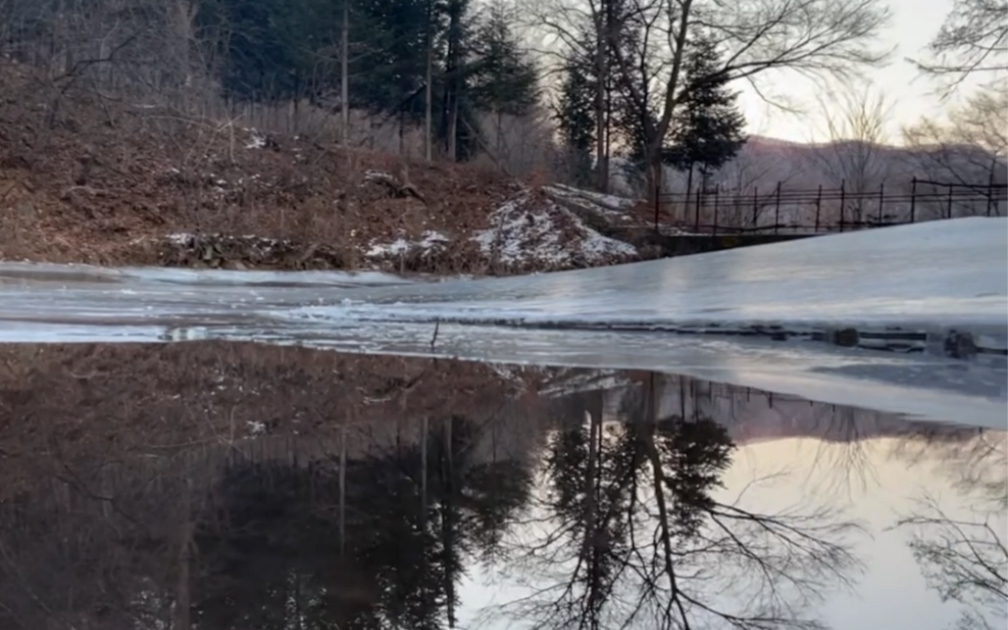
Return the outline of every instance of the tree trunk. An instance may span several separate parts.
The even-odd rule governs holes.
[[[193,531],[194,527],[191,516],[191,482],[188,478],[184,482],[181,510],[178,527],[178,556],[176,590],[174,617],[174,629],[179,630],[191,630],[191,617],[190,568]]]
[[[457,161],[457,141],[458,119],[458,107],[456,98],[452,98],[450,108],[448,134],[448,159],[453,162]]]
[[[462,12],[462,7],[457,0],[451,0],[448,6],[449,19],[446,67],[445,103],[446,111],[446,153],[450,161],[454,162],[457,158],[458,108],[458,97],[459,85],[458,74],[460,62],[460,36]]]
[[[659,201],[663,185],[663,165],[660,150],[652,151],[649,147],[645,154],[647,197],[650,203],[654,203]]]
[[[398,130],[399,152],[401,156],[404,152],[405,145],[404,142],[404,138],[405,116],[404,111],[401,110],[399,113],[398,124]]]
[[[344,0],[343,7],[341,43],[341,139],[345,148],[349,148],[349,97],[348,78],[349,74],[348,70],[349,50],[349,0]]]
[[[425,158],[429,163],[432,159],[432,132],[431,128],[432,110],[432,86],[433,52],[433,39],[432,35],[433,21],[433,0],[427,0],[427,13],[426,17],[427,21],[425,38],[426,38],[425,115],[425,123],[424,140]]]
[[[611,147],[612,111],[612,79],[610,73],[606,90],[605,132],[604,153],[605,175],[606,188],[603,192],[608,193],[610,184],[610,169]]]
[[[502,113],[499,107],[497,108],[496,115],[495,144],[495,151],[497,160],[501,162],[502,144]]]
[[[608,183],[608,178],[605,160],[605,130],[606,96],[605,92],[607,83],[606,76],[606,43],[609,37],[605,30],[606,26],[602,21],[601,17],[597,13],[595,17],[596,39],[595,59],[596,77],[594,109],[595,119],[596,186],[600,192],[607,193]]]

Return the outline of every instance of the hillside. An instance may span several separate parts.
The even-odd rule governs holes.
[[[608,264],[634,259],[637,251],[626,244],[606,239],[545,198],[534,182],[523,182],[477,166],[430,163],[363,149],[328,146],[301,136],[266,135],[232,122],[194,118],[166,108],[106,99],[96,92],[58,91],[27,67],[5,62],[0,68],[5,94],[0,101],[0,258],[89,263],[233,268],[316,269],[382,268],[409,272],[496,274]]]
[[[994,185],[992,213],[1004,215],[1007,210],[1005,184],[1008,180],[1008,167],[1003,158],[996,159],[979,147],[966,145],[904,146],[874,145],[847,140],[816,144],[804,144],[753,135],[734,159],[709,177],[708,190],[717,188],[722,196],[718,225],[751,228],[754,202],[758,207],[758,225],[773,223],[776,189],[780,188],[784,198],[780,213],[780,223],[811,227],[815,223],[817,189],[821,186],[825,194],[819,217],[823,225],[836,224],[840,219],[839,189],[843,186],[847,196],[844,206],[846,220],[877,216],[879,210],[878,197],[885,196],[883,213],[892,221],[910,221],[912,204],[915,221],[948,217],[950,188],[953,196],[952,216],[986,215],[989,206],[987,195]],[[695,218],[695,194],[700,182],[694,178],[690,200],[686,203],[687,175],[667,167],[663,187],[665,212],[668,222],[689,225]],[[613,192],[622,195],[640,194],[640,182],[624,175],[617,163],[612,180]],[[713,223],[712,199],[709,194],[701,213],[703,223]],[[911,204],[911,196],[916,196],[916,203]]]
[[[595,229],[651,226],[654,206],[629,201],[643,196],[639,181],[621,172],[619,158],[614,158],[613,198],[547,186],[548,176],[540,171],[526,178],[506,177],[484,160],[469,164],[433,163],[378,150],[341,146],[306,135],[264,133],[243,125],[243,118],[199,117],[134,98],[115,98],[70,84],[58,86],[34,68],[0,60],[0,83],[5,89],[0,102],[0,259],[189,267],[295,269],[383,269],[387,271],[492,275],[604,265],[649,257],[651,253],[601,235]],[[814,190],[841,186],[862,197],[847,199],[846,217],[879,214],[878,193],[885,188],[885,214],[895,220],[906,220],[911,179],[951,177],[942,168],[970,181],[988,182],[990,165],[966,148],[918,149],[839,143],[812,146],[753,136],[735,159],[710,178],[723,194],[717,219],[706,204],[702,224],[750,228],[756,204],[761,226],[775,221],[775,191],[779,184],[786,194],[779,222],[811,226],[815,218]],[[696,220],[695,201],[684,203],[685,175],[668,170],[665,181],[661,223],[691,230]],[[917,188],[928,198],[915,205],[916,220],[943,217],[949,204],[943,187]],[[955,190],[955,215],[984,214],[989,206],[983,192]],[[841,215],[836,195],[821,204],[822,226],[834,224]]]

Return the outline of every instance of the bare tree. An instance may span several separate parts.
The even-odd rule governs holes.
[[[619,0],[588,0],[584,2],[568,2],[564,0],[525,0],[527,26],[531,35],[543,41],[544,45],[537,49],[539,53],[562,64],[572,58],[587,60],[594,70],[593,116],[594,120],[594,148],[596,168],[596,187],[605,193],[609,185],[608,171],[610,112],[607,106],[612,101],[612,56],[609,51],[612,39],[607,31],[616,29],[614,6]]]
[[[434,50],[434,39],[433,34],[435,17],[433,0],[427,0],[426,9],[425,42],[425,84],[424,88],[425,98],[424,125],[424,153],[426,161],[430,162],[432,158],[432,110]]]
[[[964,520],[953,518],[945,513],[935,498],[929,496],[920,501],[920,510],[898,521],[897,527],[914,530],[910,546],[929,587],[935,590],[944,601],[956,601],[965,607],[959,625],[963,630],[985,628],[990,629],[1004,627],[1008,605],[1008,552],[1003,535],[988,519]]]
[[[1008,11],[1008,0],[955,0],[953,7],[929,47],[930,59],[913,61],[921,71],[942,81],[942,93],[947,97],[953,92],[970,76],[978,77],[988,88],[1000,85],[999,89],[1004,90],[1003,83],[1008,66],[1008,22],[1004,19]]]
[[[913,149],[909,154],[915,170],[929,180],[945,182],[987,194],[986,204],[974,208],[971,201],[969,207],[959,209],[959,214],[975,214],[980,213],[1001,214],[1004,194],[992,188],[1008,183],[1008,123],[1005,119],[1005,113],[1008,109],[1008,92],[986,88],[976,93],[960,107],[950,111],[946,121],[925,118],[916,124],[903,129],[904,144]]]
[[[719,626],[756,630],[821,627],[810,606],[828,589],[847,582],[860,565],[848,546],[857,525],[828,510],[803,505],[772,514],[746,510],[739,499],[726,502],[712,497],[734,449],[724,427],[702,416],[657,418],[657,384],[652,376],[648,384],[623,400],[627,423],[618,427],[599,427],[590,399],[585,401],[591,426],[563,429],[550,446],[544,477],[548,489],[541,504],[530,510],[528,526],[542,535],[516,541],[512,558],[521,576],[533,576],[529,594],[490,613],[523,618],[535,628],[684,628]]]
[[[813,0],[797,3],[786,0],[744,0],[740,2],[724,2],[720,0],[632,0],[632,10],[610,34],[613,61],[636,109],[649,112],[649,94],[655,93],[661,104],[654,116],[643,121],[646,140],[645,161],[652,184],[660,183],[662,150],[677,106],[684,96],[680,79],[682,64],[689,34],[696,28],[709,31],[723,54],[724,63],[718,76],[727,75],[732,80],[747,80],[759,89],[758,79],[773,70],[789,70],[811,77],[844,79],[860,68],[880,63],[888,57],[887,52],[873,48],[872,44],[889,17],[888,9],[878,0]],[[665,60],[657,80],[642,81],[617,41],[624,27],[631,21],[647,24],[656,35],[651,42]],[[539,0],[534,7],[536,18],[549,33],[567,42],[577,39],[567,26],[553,16],[569,15],[573,10],[574,0]]]
[[[345,147],[349,146],[350,141],[349,94],[349,30],[350,26],[349,11],[349,0],[344,0],[342,8],[341,43],[340,63],[341,67],[340,107],[341,129],[341,140]]]
[[[827,91],[817,97],[825,122],[825,129],[829,142],[811,153],[821,172],[823,181],[831,187],[844,189],[850,196],[845,208],[839,208],[846,220],[861,222],[867,214],[870,193],[877,193],[886,181],[890,168],[890,157],[885,126],[893,107],[884,94],[869,84],[854,83],[837,90]]]
[[[1008,93],[994,90],[983,90],[976,93],[961,106],[950,111],[945,123],[926,117],[914,125],[904,128],[903,139],[906,144],[925,154],[924,166],[937,176],[962,183],[976,183],[976,176],[980,175],[984,179],[1001,164],[1002,170],[1008,154],[1008,123],[1003,116],[1008,109]]]

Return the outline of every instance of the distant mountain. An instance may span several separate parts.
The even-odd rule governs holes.
[[[964,145],[915,148],[869,144],[855,141],[842,141],[819,144],[806,144],[752,135],[737,157],[720,170],[708,176],[705,189],[707,193],[701,205],[704,223],[710,224],[715,189],[720,199],[721,224],[751,224],[754,204],[760,225],[770,220],[770,210],[776,211],[776,192],[779,185],[782,192],[780,222],[805,223],[814,221],[816,195],[820,186],[825,190],[819,209],[822,221],[838,221],[840,213],[839,192],[843,187],[845,220],[860,220],[880,213],[905,220],[913,207],[916,220],[946,216],[949,211],[948,192],[952,190],[951,211],[954,216],[985,214],[990,206],[995,213],[1005,214],[1008,208],[1003,189],[995,189],[996,203],[989,203],[986,197],[990,184],[1004,186],[1008,181],[1008,164],[1003,156],[996,157],[978,147]],[[686,202],[687,174],[667,167],[663,187],[665,209],[683,220],[695,220],[696,195],[701,186],[699,173],[694,173],[689,203]],[[644,197],[642,179],[627,159],[613,158],[613,193],[627,196]],[[911,193],[915,193],[916,203],[910,203]],[[878,202],[880,193],[883,198],[882,208]]]

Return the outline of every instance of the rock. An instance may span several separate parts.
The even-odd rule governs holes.
[[[948,335],[945,340],[944,349],[946,355],[958,359],[968,359],[974,356],[979,352],[971,334],[967,332],[960,333],[954,330],[950,330]]]
[[[842,347],[854,347],[858,345],[859,341],[859,334],[857,330],[853,328],[846,328],[833,332],[833,343]]]

